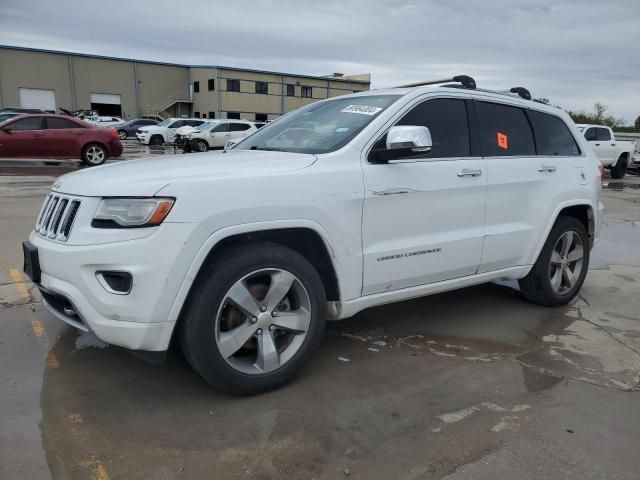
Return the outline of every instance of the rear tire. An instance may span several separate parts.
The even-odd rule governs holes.
[[[326,323],[326,298],[323,284],[315,268],[299,253],[280,245],[268,243],[259,243],[231,248],[216,256],[214,260],[203,267],[182,315],[179,335],[182,349],[188,362],[208,382],[218,388],[236,394],[255,394],[278,388],[291,380],[307,362],[321,341]],[[245,300],[241,309],[236,299]]]
[[[618,160],[615,165],[610,168],[611,177],[615,179],[623,179],[627,171],[628,165],[628,161],[626,157],[621,156]]]
[[[154,135],[150,138],[149,142],[149,146],[150,145],[158,146],[163,144],[164,142],[164,140],[162,136],[160,135]]]
[[[105,147],[97,143],[93,143],[86,146],[85,147],[82,152],[82,160],[85,165],[92,166],[96,166],[101,165],[105,162],[108,157],[108,155]]]
[[[577,295],[584,281],[589,265],[590,246],[587,232],[583,224],[574,217],[560,216],[553,227],[536,262],[527,276],[519,280],[519,285],[523,296],[531,302],[546,306],[560,306],[568,303]]]
[[[120,140],[126,140],[128,136],[126,131],[124,130],[118,130],[118,136]]]

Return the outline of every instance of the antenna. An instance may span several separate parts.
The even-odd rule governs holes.
[[[458,75],[451,78],[442,79],[438,80],[432,80],[401,85],[394,88],[408,88],[420,86],[440,84],[448,82],[455,82],[460,83],[463,87],[471,89],[476,89],[476,84],[475,80],[471,77],[466,75]]]

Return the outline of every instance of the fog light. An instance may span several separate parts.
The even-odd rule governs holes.
[[[132,276],[130,272],[116,271],[96,271],[96,277],[101,284],[108,292],[122,295],[127,294],[131,291],[132,285]]]

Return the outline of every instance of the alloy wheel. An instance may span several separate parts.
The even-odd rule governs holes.
[[[258,375],[275,371],[291,360],[303,345],[311,324],[311,303],[309,295],[305,287],[295,275],[283,269],[271,268],[252,272],[234,283],[225,295],[217,313],[215,325],[215,341],[219,353],[230,366],[239,372],[250,375]]]
[[[561,235],[554,247],[551,254],[549,274],[550,282],[552,288],[558,295],[564,295],[570,292],[574,287],[578,281],[582,272],[584,256],[584,247],[582,238],[577,232],[570,230]]]
[[[105,158],[105,152],[101,147],[93,145],[95,146],[91,146],[87,149],[86,156],[87,161],[92,164],[99,164],[103,162]]]

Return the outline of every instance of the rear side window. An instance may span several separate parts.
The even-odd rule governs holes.
[[[230,131],[244,131],[249,129],[251,125],[247,124],[235,123],[231,123],[230,126]]]
[[[611,135],[609,130],[605,128],[597,128],[597,140],[602,141],[607,141],[611,140]]]
[[[538,155],[551,156],[576,156],[580,155],[580,150],[575,140],[563,120],[556,116],[540,112],[529,110],[528,114],[532,124],[534,131]]]
[[[487,102],[476,102],[480,135],[480,141],[483,155],[488,157],[497,156],[535,156],[535,147],[532,130],[522,108]]]
[[[29,117],[27,118],[21,119],[14,122],[9,125],[12,130],[16,131],[20,131],[43,130],[43,117]]]
[[[212,130],[212,131],[217,133],[222,132],[228,132],[229,130],[229,124],[227,123],[223,123],[213,128],[215,129]]]
[[[416,106],[399,121],[396,125],[406,125],[425,126],[429,128],[433,144],[429,158],[459,157],[470,157],[470,144],[469,131],[466,107],[464,100],[452,99],[435,99],[426,101]]]
[[[57,118],[46,118],[47,125],[47,129],[69,129],[84,128],[74,122],[67,119]]]

